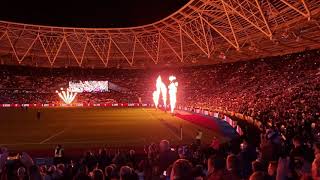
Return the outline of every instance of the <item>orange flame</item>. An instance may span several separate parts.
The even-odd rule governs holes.
[[[159,102],[160,94],[162,95],[162,99],[164,104],[164,107],[166,107],[167,97],[167,90],[166,86],[162,81],[161,76],[159,75],[156,81],[156,91],[153,92],[153,99],[156,109],[158,106]]]
[[[158,91],[154,91],[153,94],[153,99],[156,109],[158,107],[160,92]]]
[[[153,92],[153,100],[156,108],[158,107],[160,94],[161,85],[162,83],[161,76],[159,75],[156,81],[156,91]]]
[[[156,108],[158,108],[160,95],[161,93],[164,105],[165,109],[167,105],[167,92],[168,90],[165,84],[162,82],[161,77],[160,75],[159,75],[156,81],[156,91],[153,92],[153,100]],[[169,90],[169,94],[170,104],[171,113],[173,113],[176,105],[176,98],[178,82],[174,81],[176,80],[176,77],[175,76],[171,76],[169,77],[170,83],[169,87],[168,85]]]
[[[166,105],[167,97],[167,90],[166,86],[162,81],[161,86],[161,88],[160,88],[163,101],[164,105],[165,109],[167,105],[167,103]]]
[[[175,76],[171,76],[169,77],[170,83],[168,87],[169,91],[170,106],[171,112],[172,113],[173,113],[176,105],[176,98],[177,90],[178,82],[174,82],[175,79],[176,81],[176,77]]]

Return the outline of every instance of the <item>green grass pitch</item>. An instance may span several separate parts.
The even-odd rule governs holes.
[[[125,147],[142,146],[152,142],[157,143],[162,139],[168,139],[172,144],[191,143],[195,137],[198,129],[203,130],[203,143],[210,143],[214,136],[223,139],[219,134],[208,129],[175,117],[168,113],[150,108],[86,108],[67,107],[63,108],[51,108],[31,109],[25,110],[18,108],[0,108],[0,146],[5,146],[11,149],[17,150],[40,149],[51,149],[57,144],[62,144],[66,147],[73,148],[86,148],[103,146],[114,147]],[[180,140],[180,124],[183,128],[183,141]],[[39,109],[41,112],[41,119],[37,121],[36,113]]]

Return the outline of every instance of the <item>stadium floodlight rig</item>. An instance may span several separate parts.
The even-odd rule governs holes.
[[[77,93],[69,91],[67,88],[66,92],[63,88],[61,88],[59,93],[58,89],[56,92],[60,98],[64,101],[64,103],[69,105],[70,104],[72,103],[75,98],[77,94]]]
[[[50,67],[67,67],[72,66],[91,67],[107,67],[140,68],[154,66],[179,66],[208,64],[258,58],[274,55],[281,55],[320,47],[320,25],[319,21],[320,15],[320,0],[203,0],[190,0],[186,5],[168,17],[154,23],[137,27],[119,28],[79,28],[44,26],[0,21],[0,63],[12,65],[17,64]],[[219,58],[220,51],[224,53],[226,58]],[[283,38],[284,30],[287,35]],[[298,36],[299,42],[295,41]],[[253,50],[252,44],[256,45]]]

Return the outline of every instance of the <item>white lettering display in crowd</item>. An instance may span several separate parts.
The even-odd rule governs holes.
[[[108,92],[109,90],[108,85],[109,87],[108,81],[71,81],[69,82],[69,86],[68,88],[70,92],[82,93],[83,92]]]

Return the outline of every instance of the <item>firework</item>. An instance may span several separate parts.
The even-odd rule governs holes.
[[[65,104],[71,104],[72,102],[75,98],[77,94],[78,93],[72,92],[70,92],[68,88],[66,91],[62,88],[61,87],[60,91],[61,92],[57,91],[56,92],[60,98],[64,101]]]

